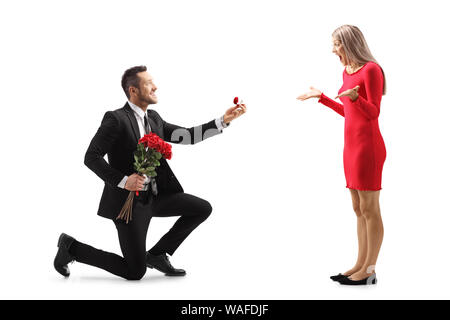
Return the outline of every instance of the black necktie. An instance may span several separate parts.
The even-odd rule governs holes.
[[[150,129],[146,113],[144,116],[144,118],[145,134],[149,134],[150,133]]]
[[[155,178],[150,178],[150,185],[152,194],[156,196],[158,193],[156,182]],[[147,114],[145,114],[144,117],[145,134],[149,134],[150,132],[150,128],[147,116]]]

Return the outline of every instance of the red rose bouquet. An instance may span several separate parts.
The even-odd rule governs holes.
[[[162,158],[170,160],[172,156],[172,149],[171,145],[162,140],[159,136],[154,133],[150,133],[141,138],[138,142],[137,148],[134,154],[134,168],[139,175],[145,175],[151,178],[157,177],[156,167],[161,165],[159,161]],[[116,219],[124,219],[128,224],[128,221],[132,220],[132,211],[134,196],[139,196],[139,191],[135,192],[131,191],[124,205]]]

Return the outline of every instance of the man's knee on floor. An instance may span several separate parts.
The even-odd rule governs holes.
[[[130,270],[126,278],[128,280],[141,280],[144,276],[146,272],[147,268],[147,267],[145,264],[144,266],[130,269]]]

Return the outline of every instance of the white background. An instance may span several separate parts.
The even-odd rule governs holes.
[[[449,178],[449,55],[447,1],[125,1],[25,1],[3,2],[0,6],[1,48],[1,190],[2,198],[0,230],[0,298],[173,299],[335,299],[448,298],[450,260],[448,254],[450,213],[448,204]],[[170,163],[185,191],[209,200],[214,208],[211,217],[185,241],[171,260],[176,267],[184,267],[189,274],[183,278],[168,278],[151,269],[141,282],[128,282],[97,269],[74,262],[71,277],[65,281],[52,267],[58,236],[63,231],[86,243],[110,252],[121,253],[113,223],[96,215],[103,182],[83,164],[85,152],[106,111],[122,107],[126,99],[119,82],[125,68],[145,63],[158,86],[159,103],[154,107],[166,121],[186,126],[199,125],[222,115],[237,95],[245,100],[249,111],[222,134],[194,146],[173,146],[174,155]],[[352,268],[357,255],[356,222],[344,177],[342,159],[344,118],[314,101],[300,102],[294,99],[312,84],[333,98],[341,85],[343,68],[331,47],[331,32],[343,23],[359,26],[387,76],[388,94],[383,98],[379,123],[387,148],[381,204],[386,234],[377,267],[379,285],[364,288],[344,287],[330,281],[329,276]],[[176,218],[154,218],[151,223],[148,241],[149,247],[172,225]]]

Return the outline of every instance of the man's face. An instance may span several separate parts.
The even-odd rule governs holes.
[[[144,71],[146,72],[141,72],[136,75],[140,78],[138,90],[135,91],[137,99],[148,104],[155,104],[159,101],[155,93],[157,89],[156,85],[154,84],[153,79],[148,72]]]

